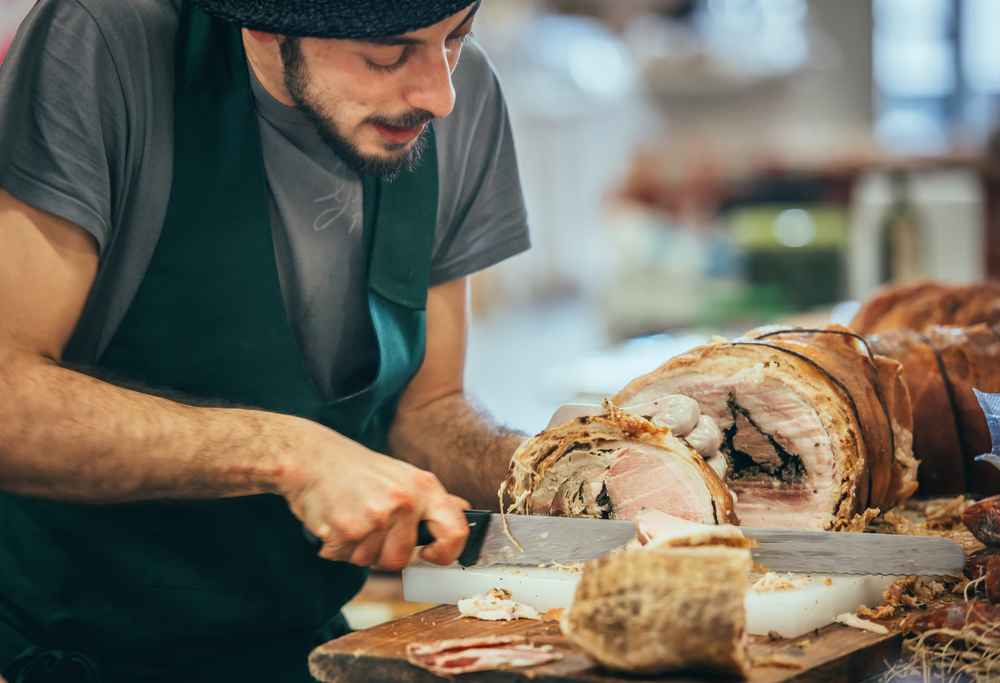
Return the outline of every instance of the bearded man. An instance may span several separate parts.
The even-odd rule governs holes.
[[[426,560],[448,565],[459,555],[468,532],[463,509],[490,503],[520,435],[496,426],[465,394],[463,384],[469,275],[529,248],[526,220],[505,104],[492,68],[470,35],[479,5],[471,0],[40,0],[23,23],[0,73],[0,672],[10,682],[306,682],[309,648],[348,630],[340,609],[363,585],[369,565],[397,569],[411,560],[418,522],[425,521],[437,541],[420,550]]]

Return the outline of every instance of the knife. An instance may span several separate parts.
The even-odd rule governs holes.
[[[751,550],[753,559],[771,571],[829,574],[961,576],[965,561],[964,550],[956,543],[945,538],[881,534],[765,529],[740,527],[741,531],[755,543]],[[635,524],[631,521],[542,516],[506,515],[507,533],[502,515],[472,509],[466,513],[470,526],[470,535],[459,561],[465,567],[498,565],[535,566],[576,563],[594,559],[623,546],[636,537]],[[424,522],[418,529],[418,546],[434,542]]]

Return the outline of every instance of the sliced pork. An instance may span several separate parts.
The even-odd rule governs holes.
[[[746,650],[745,603],[752,563],[749,544],[736,527],[698,525],[647,510],[638,521],[640,540],[645,536],[648,543],[586,563],[571,606],[564,615],[560,625],[567,638],[607,668],[637,674],[656,674],[685,669],[746,676],[750,666]]]
[[[658,426],[645,416],[629,414],[607,402],[604,415],[578,418],[564,425],[548,430],[525,442],[513,456],[508,476],[500,489],[503,508],[514,513],[625,519],[634,519],[643,509],[657,510],[694,521],[712,524],[735,521],[732,496],[716,472],[695,449],[664,426]],[[698,428],[701,415],[685,414],[683,418],[690,431]],[[711,427],[703,425],[706,444],[714,444]],[[641,409],[661,414],[662,405],[648,405]],[[669,401],[673,408],[683,402]]]
[[[735,508],[741,523],[749,526],[815,529],[842,529],[858,514],[871,507],[887,510],[911,495],[916,488],[916,462],[911,452],[912,428],[909,397],[896,361],[871,353],[860,339],[844,327],[832,326],[819,330],[759,330],[737,340],[706,345],[672,359],[653,372],[632,382],[612,399],[617,405],[641,405],[668,395],[681,394],[697,400],[701,414],[710,417],[722,431],[725,481],[736,498]]]
[[[406,649],[407,659],[411,664],[440,676],[447,677],[470,672],[538,666],[561,659],[561,655],[550,645],[535,645],[522,636],[508,635],[446,640],[428,643],[410,643]]]

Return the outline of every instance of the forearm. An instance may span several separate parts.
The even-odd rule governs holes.
[[[498,488],[506,473],[512,454],[527,435],[499,426],[486,411],[465,394],[453,394],[397,415],[390,434],[390,447],[393,455],[423,469],[427,469],[434,473],[450,493],[464,497],[476,507],[483,509],[496,509]]]
[[[20,494],[81,502],[105,503],[158,499],[191,499],[249,495],[274,491],[288,464],[282,455],[294,450],[294,440],[307,421],[259,411],[237,409],[194,407],[151,395],[119,387],[37,357],[11,352],[0,358],[0,489]]]

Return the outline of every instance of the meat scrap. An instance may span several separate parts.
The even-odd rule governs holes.
[[[996,635],[1000,624],[1000,605],[994,605],[984,601],[971,601],[966,603],[943,607],[925,614],[915,616],[904,621],[904,629],[918,633],[926,633],[932,631],[943,631],[929,637],[944,642],[956,639],[956,634],[979,636],[990,634]]]
[[[962,523],[963,515],[972,502],[963,495],[930,501],[924,505],[924,513],[928,529],[951,529]]]
[[[413,665],[443,677],[447,677],[470,672],[504,669],[533,667],[559,660],[563,656],[554,650],[553,646],[533,644],[524,636],[510,635],[447,640],[429,643],[410,643],[406,649],[407,660]]]
[[[835,622],[847,626],[863,630],[882,635],[889,633],[888,629],[884,626],[865,619],[861,618],[856,614],[852,613],[843,613],[835,617]]]
[[[986,596],[989,601],[996,604],[1000,603],[1000,548],[988,547],[974,554],[967,559],[965,570],[965,575],[972,580],[974,586],[979,587]]]
[[[663,547],[728,546],[739,548],[751,548],[751,543],[737,526],[725,524],[714,525],[696,523],[655,510],[647,509],[638,513],[635,519],[637,538],[640,544],[650,548]]]
[[[771,668],[804,669],[804,664],[799,656],[783,653],[770,653],[765,655],[760,655],[752,657],[752,664],[754,668]]]
[[[967,557],[964,572],[965,576],[971,580],[974,580],[986,575],[988,566],[992,558],[1000,559],[1000,548],[991,547],[987,547],[973,553]]]
[[[986,545],[1000,546],[1000,494],[982,500],[967,507],[962,515],[962,519],[964,523],[977,539]]]
[[[750,666],[745,628],[745,599],[752,562],[749,549],[722,545],[653,545],[629,549],[586,563],[571,606],[560,624],[568,639],[605,667],[617,671],[652,674],[691,668],[725,674],[746,675]]]
[[[783,574],[772,572],[767,572],[753,583],[751,587],[751,591],[760,593],[767,592],[774,592],[798,589],[812,583],[813,578],[807,575],[787,573]]]
[[[509,591],[499,588],[493,588],[486,593],[457,601],[457,607],[462,616],[489,621],[510,621],[520,619],[540,620],[541,616],[534,607],[513,600],[512,595]]]
[[[883,603],[875,608],[860,607],[856,613],[863,618],[881,620],[892,618],[898,615],[901,611],[926,607],[934,601],[948,593],[948,586],[943,583],[922,577],[908,576],[896,580],[889,586],[883,594]]]

